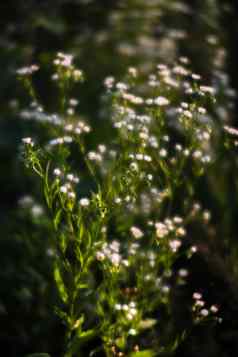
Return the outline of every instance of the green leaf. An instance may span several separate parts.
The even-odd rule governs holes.
[[[79,262],[81,266],[81,268],[83,267],[84,263],[84,258],[80,248],[81,247],[77,245],[75,248],[75,252],[77,259]]]
[[[95,333],[94,329],[89,329],[91,330],[88,330],[84,332],[81,333],[79,337],[80,338],[80,342],[82,343],[85,342],[91,338],[95,335]]]
[[[62,209],[60,208],[57,212],[54,219],[54,224],[56,231],[58,228],[59,224],[61,220],[62,213]]]
[[[91,329],[84,332],[81,332],[76,335],[70,344],[69,348],[68,352],[69,350],[72,354],[76,354],[80,349],[82,345],[83,344],[87,342],[96,335],[96,334],[95,330]]]
[[[68,295],[66,291],[66,290],[60,270],[58,266],[56,265],[55,264],[54,272],[54,276],[57,286],[60,296],[65,303],[66,303],[68,299]]]
[[[78,333],[79,331],[78,336],[80,332],[81,334],[81,330],[82,324],[83,324],[85,319],[83,314],[79,319],[74,322],[74,326],[73,327],[74,329],[78,329]]]
[[[164,162],[160,160],[159,163],[160,166],[162,170],[166,177],[170,177],[170,172],[167,166]]]
[[[81,221],[80,229],[79,238],[81,242],[83,238],[85,233],[84,226],[82,222]]]
[[[64,233],[61,233],[59,236],[59,245],[62,252],[65,253],[65,252],[67,245],[66,237]]]

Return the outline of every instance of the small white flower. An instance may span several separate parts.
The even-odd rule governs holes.
[[[183,220],[181,217],[177,216],[176,215],[173,219],[174,223],[179,224],[180,224],[184,221]]]
[[[195,305],[201,307],[203,307],[205,304],[206,303],[202,300],[196,300]]]
[[[59,75],[56,73],[54,73],[51,77],[51,78],[53,81],[57,81],[59,79]]]
[[[130,314],[134,316],[137,314],[137,309],[135,308],[130,308]]]
[[[35,65],[32,65],[28,67],[23,67],[17,70],[16,73],[21,76],[25,76],[30,75],[37,71],[38,69],[39,71],[39,66]]]
[[[171,249],[173,252],[177,252],[177,251],[181,245],[182,244],[181,241],[177,240],[173,240],[169,242],[169,245]]]
[[[194,292],[192,297],[194,298],[192,299],[198,300],[202,299],[202,294],[197,292]]]
[[[176,235],[179,236],[184,236],[186,234],[186,230],[182,227],[180,227],[176,229]]]
[[[72,137],[68,136],[64,136],[63,139],[64,142],[67,143],[71,143],[73,141]]]
[[[88,154],[88,159],[92,161],[94,161],[101,162],[102,160],[102,155],[96,152],[92,151],[91,150]]]
[[[74,175],[73,182],[75,183],[79,183],[79,178],[75,176]]]
[[[102,252],[98,251],[96,254],[96,259],[99,261],[103,261],[105,258],[105,254]]]
[[[166,236],[169,232],[168,233],[168,229],[165,224],[161,223],[162,222],[158,222],[155,224],[156,230],[156,234],[157,238],[162,238]]]
[[[168,69],[167,65],[163,64],[159,64],[158,63],[157,68],[159,71],[166,70]]]
[[[144,157],[144,161],[149,162],[153,161],[152,160],[151,156],[147,155],[144,155],[143,159]]]
[[[164,135],[162,138],[164,141],[169,142],[169,136],[168,135]]]
[[[184,156],[188,157],[190,153],[189,149],[185,149],[183,152]]]
[[[100,144],[99,146],[98,144],[98,149],[101,154],[105,153],[106,151],[106,146],[102,144]]]
[[[175,147],[176,151],[181,152],[182,150],[182,145],[178,144],[176,144]]]
[[[122,263],[125,267],[129,267],[129,265],[130,265],[128,260],[127,259],[124,259],[123,258]]]
[[[126,316],[128,320],[133,320],[133,315],[129,313],[126,315]]]
[[[210,138],[210,134],[208,132],[204,132],[203,135],[203,139],[205,140],[209,140]]]
[[[127,202],[127,203],[131,201],[131,196],[129,195],[128,194],[125,198],[125,202]]]
[[[147,99],[146,99],[145,103],[148,105],[152,105],[153,103],[153,99],[149,98]]]
[[[187,110],[184,110],[183,113],[184,116],[190,119],[192,118],[192,114],[191,111]]]
[[[201,78],[201,76],[197,74],[193,73],[192,73],[191,77],[192,75],[192,79],[196,80],[200,80]]]
[[[183,76],[187,76],[189,72],[184,67],[180,66],[176,66],[173,68],[173,72],[176,74]]]
[[[210,308],[210,311],[213,313],[217,313],[219,309],[218,308],[216,305],[212,305]]]
[[[205,115],[207,111],[206,110],[206,109],[202,107],[198,107],[198,113],[202,115]]]
[[[193,253],[196,253],[198,250],[196,246],[191,246],[190,250],[192,254]]]
[[[75,69],[73,72],[73,76],[75,81],[78,81],[82,79],[83,77],[83,72],[81,70]]]
[[[88,198],[81,198],[79,202],[80,206],[85,207],[89,206],[90,202]]]
[[[120,254],[116,253],[112,253],[110,257],[111,263],[117,267],[118,267],[121,261],[121,257]]]
[[[116,197],[114,201],[116,204],[120,204],[122,200],[120,199],[122,198]]]
[[[126,84],[122,82],[118,82],[116,85],[116,88],[120,91],[122,92],[127,90],[128,88]]]
[[[69,181],[73,181],[74,177],[73,174],[67,174],[67,178]]]
[[[202,162],[205,163],[210,163],[211,161],[211,157],[208,155],[206,155],[202,157]]]
[[[143,154],[136,154],[136,159],[139,160],[143,160]]]
[[[73,125],[72,124],[68,124],[64,127],[65,131],[72,131],[73,129]]]
[[[209,311],[206,309],[202,309],[200,312],[200,313],[203,317],[207,317],[209,315]]]
[[[166,294],[169,293],[170,289],[171,288],[167,285],[163,285],[165,286],[162,286],[162,292]]]
[[[208,222],[209,221],[211,217],[211,213],[207,210],[203,212],[203,218],[205,222]]]
[[[77,106],[78,102],[78,100],[74,98],[72,98],[69,100],[69,104],[74,107]]]
[[[111,89],[113,86],[115,81],[114,77],[107,77],[104,81],[104,86],[105,84],[106,88]]]
[[[138,164],[136,162],[132,162],[130,165],[130,169],[133,171],[138,171]]]
[[[68,189],[67,186],[61,186],[60,188],[60,192],[65,193],[67,193]]]
[[[67,110],[67,114],[70,115],[74,115],[75,112],[73,108],[68,108]]]
[[[137,75],[137,69],[133,67],[130,67],[128,68],[128,72],[132,77],[136,77]]]
[[[238,136],[238,129],[233,127],[228,126],[224,126],[224,130],[228,133],[235,136]]]
[[[62,174],[61,170],[59,168],[55,168],[53,172],[54,175],[57,176],[61,176]]]
[[[128,332],[129,335],[134,336],[138,333],[137,332],[135,329],[131,328]]]
[[[143,140],[148,140],[149,136],[147,133],[143,132],[141,132],[140,134],[139,132],[139,137]]]
[[[75,199],[76,196],[74,192],[70,192],[69,191],[68,196],[70,199]]]
[[[196,159],[200,159],[202,156],[202,152],[200,150],[196,150],[196,152],[195,150],[192,156]]]
[[[31,214],[32,212],[33,217],[37,218],[41,216],[44,212],[43,207],[37,204],[33,205],[33,206],[31,210]]]
[[[130,229],[130,231],[134,238],[139,239],[143,237],[144,233],[137,227],[136,226],[132,226]]]
[[[166,106],[170,103],[168,99],[164,97],[160,96],[154,99],[154,104],[158,105],[159,106]]]
[[[33,146],[34,144],[34,143],[31,137],[24,137],[26,138],[22,138],[22,142],[27,145]]]
[[[129,305],[131,308],[135,308],[136,307],[136,303],[133,301],[132,300],[129,304]]]
[[[167,156],[167,150],[163,148],[163,150],[162,148],[159,152],[159,155],[164,158]]]
[[[201,91],[201,92],[206,93],[213,95],[215,94],[215,90],[214,88],[209,86],[203,86],[205,85],[199,87]]]
[[[188,109],[189,106],[187,102],[183,102],[182,101],[181,106],[183,109]]]
[[[178,273],[180,277],[182,277],[183,278],[188,276],[188,270],[184,269],[180,269]]]

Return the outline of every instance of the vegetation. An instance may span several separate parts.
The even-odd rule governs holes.
[[[62,1],[53,7],[43,4],[38,7],[34,2],[15,6],[16,15],[30,9],[23,23],[14,16],[6,19],[3,34],[3,58],[7,65],[2,84],[4,89],[1,124],[4,130],[1,138],[4,152],[9,156],[2,164],[4,189],[1,219],[4,232],[1,242],[3,264],[0,311],[6,331],[0,335],[7,356],[148,356],[229,356],[237,350],[236,333],[237,221],[237,159],[238,133],[235,122],[236,91],[230,87],[229,73],[233,73],[234,53],[232,44],[235,27],[233,22],[223,31],[225,20],[232,18],[232,5],[208,0],[201,2],[119,0],[113,4],[77,0],[70,2]],[[10,4],[5,13],[10,14]]]

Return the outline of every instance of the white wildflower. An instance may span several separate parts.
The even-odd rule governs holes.
[[[54,175],[57,176],[61,176],[62,175],[62,171],[58,168],[55,168],[53,172]]]
[[[194,300],[198,300],[202,299],[202,294],[197,292],[194,292],[192,297],[193,297]]]
[[[139,239],[143,237],[144,233],[137,227],[136,226],[132,226],[130,229],[130,231],[134,238]]]
[[[24,137],[26,138],[22,138],[22,142],[27,145],[33,146],[34,144],[34,143],[31,137]]]
[[[88,198],[81,198],[79,202],[80,206],[85,207],[89,206],[90,202]]]
[[[154,99],[154,104],[155,104],[159,106],[166,106],[170,103],[168,99],[162,96],[160,96]]]

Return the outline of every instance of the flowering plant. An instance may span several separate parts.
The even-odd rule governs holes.
[[[33,100],[30,108],[21,112],[21,117],[45,123],[49,136],[44,142],[27,137],[22,139],[25,149],[25,163],[42,179],[42,186],[55,234],[53,248],[54,258],[54,277],[62,304],[55,309],[65,325],[66,332],[65,353],[66,357],[84,355],[88,344],[94,346],[88,353],[92,356],[102,349],[107,356],[153,356],[173,352],[184,337],[184,332],[180,333],[174,330],[171,310],[172,292],[175,285],[184,283],[189,273],[185,268],[175,272],[173,267],[179,255],[189,258],[198,251],[189,234],[189,228],[195,221],[206,225],[211,215],[195,201],[196,182],[214,161],[214,153],[212,147],[213,133],[216,128],[211,116],[214,100],[214,88],[200,84],[200,75],[192,73],[186,58],[180,58],[178,63],[170,67],[163,64],[158,65],[155,72],[144,78],[136,68],[130,68],[124,81],[118,82],[111,76],[105,80],[106,93],[103,99],[105,109],[103,115],[112,120],[106,124],[111,127],[112,137],[105,143],[100,142],[92,149],[93,137],[96,131],[77,114],[78,100],[70,97],[70,91],[74,83],[83,80],[83,73],[74,67],[72,56],[59,53],[54,61],[55,71],[52,78],[59,90],[60,104],[57,114],[48,114],[39,103],[31,80],[32,70],[19,70],[18,74],[27,85]],[[195,303],[190,312],[198,323],[209,318],[217,320],[218,309],[216,304],[207,309],[201,295],[197,291],[194,296]]]

